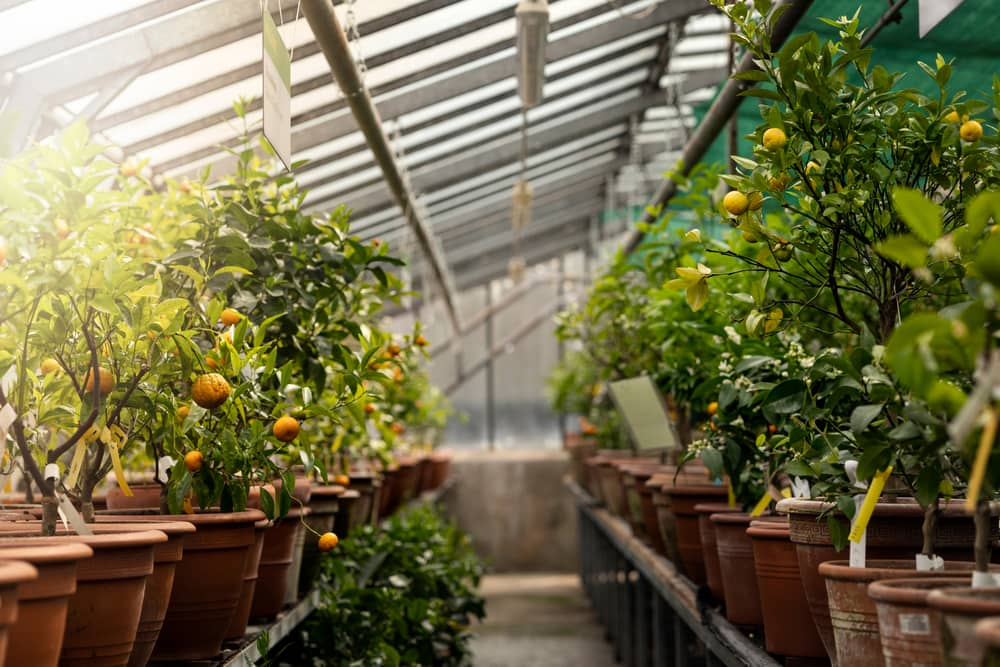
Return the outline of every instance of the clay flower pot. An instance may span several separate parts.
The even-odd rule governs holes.
[[[38,537],[38,523],[1,524],[3,547],[30,547],[48,542],[85,544],[93,550],[93,557],[78,561],[76,592],[69,598],[59,665],[90,665],[126,667],[132,652],[138,629],[147,579],[154,572],[154,546],[167,542],[167,536],[161,531],[137,527],[107,528],[108,532],[88,536],[71,534],[61,531],[51,537]]]
[[[865,568],[851,568],[848,561],[831,561],[820,564],[819,571],[826,580],[829,608],[836,648],[837,663],[844,666],[858,664],[878,666],[883,664],[878,615],[875,603],[868,595],[868,587],[871,582],[892,579],[911,578],[918,575],[927,578],[943,578],[954,577],[956,572],[971,572],[974,564],[965,562],[946,562],[944,570],[918,572],[915,567],[915,561],[913,557],[903,560],[867,560]]]
[[[639,499],[640,511],[646,534],[652,547],[657,553],[666,556],[668,552],[665,540],[659,524],[654,497],[654,490],[649,485],[649,480],[657,474],[661,474],[669,466],[656,466],[636,475],[635,489]]]
[[[746,533],[751,521],[750,515],[742,512],[736,513],[727,512],[709,515],[710,520],[714,525],[717,550],[724,593],[726,616],[729,621],[736,625],[762,625],[763,621],[754,562],[754,554],[752,540]]]
[[[20,539],[0,539],[0,559],[27,562],[36,568],[39,577],[22,583],[18,590],[17,621],[6,630],[6,665],[28,665],[40,667],[56,667],[61,651],[70,597],[76,592],[78,563],[93,556],[93,550],[84,544],[67,542],[38,537],[36,542],[26,542]]]
[[[404,503],[414,499],[417,495],[419,480],[419,476],[418,461],[416,457],[408,456],[406,457],[400,457],[398,461],[399,466],[400,486],[400,495],[399,502],[394,510]]]
[[[598,504],[607,505],[603,495],[599,468],[605,461],[604,457],[596,455],[584,460],[586,488],[590,495],[596,500]]]
[[[271,522],[266,519],[262,519],[254,524],[254,542],[249,549],[244,567],[242,588],[239,603],[228,628],[225,639],[240,639],[245,635],[251,612],[251,607],[256,589],[260,561],[266,532],[271,527]]]
[[[727,488],[723,485],[700,484],[676,486],[663,490],[670,499],[670,510],[674,517],[681,569],[688,578],[697,585],[702,585],[707,583],[698,519],[698,514],[694,509],[697,504],[718,502],[728,496]]]
[[[754,553],[754,564],[760,597],[766,648],[768,652],[792,658],[826,658],[826,652],[811,615],[801,581],[796,550],[790,539],[790,531],[787,523],[754,520],[746,531],[751,540]]]
[[[353,507],[352,527],[375,522],[379,519],[383,501],[387,502],[392,492],[388,479],[380,477],[378,473],[359,471],[352,471],[350,475],[350,484],[348,488],[359,493],[360,497]]]
[[[617,467],[617,463],[631,463],[633,459],[620,457],[613,458],[604,458],[597,468],[598,477],[601,488],[601,496],[608,510],[616,516],[623,517],[625,512],[626,500]]]
[[[430,485],[428,490],[433,490],[442,486],[449,476],[451,463],[451,454],[436,452],[431,455],[432,471]]]
[[[5,657],[7,652],[8,628],[16,622],[18,617],[18,606],[19,588],[25,584],[36,580],[39,575],[38,570],[28,562],[12,560],[0,561],[0,605],[0,664],[4,664]]]
[[[147,580],[135,643],[128,663],[130,667],[145,665],[149,660],[158,637],[168,608],[177,565],[182,560],[185,539],[196,531],[192,523],[181,521],[141,522],[130,516],[99,515],[94,531],[125,529],[125,524],[134,526],[136,530],[155,528],[167,535],[168,541],[154,545],[154,570]]]
[[[310,513],[305,520],[307,526],[320,535],[330,531],[335,532],[335,520],[338,512],[340,496],[345,492],[344,487],[337,485],[314,485],[309,505]],[[299,578],[296,584],[297,590],[300,595],[307,593],[314,585],[319,572],[320,558],[317,541],[306,537],[302,551],[302,564]]]
[[[579,433],[567,433],[567,439],[564,445],[569,455],[571,476],[581,487],[588,488],[588,468],[585,463],[587,459],[596,454],[598,445],[596,441]]]
[[[933,590],[927,597],[928,605],[940,613],[940,645],[942,664],[952,667],[978,667],[982,665],[987,652],[987,645],[976,631],[975,626],[982,619],[993,616],[1000,616],[1000,588],[985,588],[958,587]]]
[[[339,497],[339,506],[338,511],[334,519],[334,532],[342,539],[346,538],[358,524],[356,522],[359,515],[356,509],[361,499],[361,495],[358,490],[348,489]]]
[[[631,464],[619,466],[620,478],[622,483],[625,500],[625,517],[632,529],[634,535],[642,541],[652,544],[652,538],[647,530],[643,512],[641,495],[639,490],[658,469],[659,465],[647,462],[638,462]]]
[[[802,499],[788,499],[778,502],[777,512],[789,515],[792,542],[796,545],[803,585],[817,629],[831,658],[836,655],[836,645],[832,628],[825,579],[818,572],[819,563],[847,558],[847,548],[839,552],[834,549],[825,518],[820,518],[821,511],[831,511],[832,505],[823,501]],[[913,499],[903,499],[899,502],[881,502],[877,504],[868,528],[867,555],[869,559],[912,559],[923,547],[923,511]],[[938,518],[936,545],[937,556],[953,561],[966,561],[971,558],[975,532],[973,519],[964,513],[964,501],[944,502]],[[847,531],[848,522],[841,514],[834,513]],[[993,521],[993,531],[999,530]]]
[[[265,534],[258,570],[258,577],[250,612],[250,618],[272,619],[279,613],[285,604],[286,591],[288,584],[288,572],[292,565],[298,533],[303,530],[302,517],[308,514],[308,508],[292,507],[286,516],[272,524]]]
[[[888,667],[940,667],[942,663],[940,651],[940,615],[928,607],[927,598],[931,591],[941,588],[971,586],[971,576],[931,577],[921,577],[919,572],[914,572],[914,577],[876,581],[868,586],[868,595],[876,604],[884,665]]]
[[[116,484],[110,488],[106,494],[105,501],[108,510],[116,511],[121,510],[150,509],[159,510],[161,503],[161,496],[162,486],[156,482],[130,485],[133,496],[126,496]],[[97,509],[95,502],[95,510]]]
[[[715,525],[710,519],[710,515],[724,513],[740,513],[740,508],[731,507],[726,503],[703,503],[695,506],[694,511],[698,513],[698,520],[699,532],[704,558],[704,565],[707,585],[713,597],[720,602],[724,600],[724,587],[720,569],[719,555],[717,549]]]
[[[996,618],[988,618],[978,621],[975,626],[975,632],[977,639],[985,646],[985,655],[983,665],[986,667],[995,667],[1000,664],[1000,617]]]

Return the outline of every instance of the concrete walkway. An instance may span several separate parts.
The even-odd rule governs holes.
[[[487,618],[483,624],[473,628],[477,635],[472,643],[474,667],[614,667],[612,648],[604,639],[604,632],[598,623],[575,574],[504,574],[486,576],[480,589],[486,600]]]

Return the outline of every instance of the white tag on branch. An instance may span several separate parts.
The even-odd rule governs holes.
[[[0,409],[0,435],[5,437],[10,427],[17,418],[17,414],[11,404],[7,403]]]
[[[65,495],[58,494],[59,508],[59,513],[65,525],[68,519],[69,524],[78,535],[93,535],[93,531],[89,528],[72,503]]]
[[[791,483],[791,488],[794,498],[804,498],[806,499],[811,498],[811,490],[809,482],[799,477],[795,477]]]
[[[176,461],[172,456],[164,455],[158,461],[158,481],[164,484],[169,483],[169,471],[176,465]]]
[[[50,463],[45,466],[43,475],[46,480],[59,480],[60,476],[60,470],[58,464],[54,463]]]
[[[859,542],[849,541],[849,563],[851,567],[858,568],[862,568],[866,567],[866,545],[867,531],[864,531]],[[854,495],[855,514],[851,522],[852,528],[859,515],[861,506],[864,501],[864,495]]]
[[[972,588],[989,588],[996,587],[998,584],[997,578],[993,573],[974,571],[972,574]]]
[[[936,555],[928,556],[924,554],[916,554],[916,570],[921,571],[937,571],[944,570],[944,561],[942,557]]]
[[[17,372],[15,366],[11,366],[5,374],[0,379],[0,388],[2,388],[5,395],[10,395],[17,377]]]

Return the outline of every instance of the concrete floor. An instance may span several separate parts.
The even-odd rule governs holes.
[[[472,644],[475,667],[614,667],[612,648],[604,639],[604,631],[599,625],[575,574],[503,574],[486,576],[480,589],[486,600],[487,617],[484,623],[473,628],[477,635]]]

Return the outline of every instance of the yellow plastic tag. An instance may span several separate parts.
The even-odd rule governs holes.
[[[780,492],[782,497],[783,498],[788,499],[786,498],[791,498],[794,496],[789,488],[785,487],[786,488],[782,488]]]
[[[69,470],[64,482],[66,489],[73,489],[77,482],[85,457],[86,449],[90,443],[84,438],[79,441],[76,445]]]
[[[119,454],[119,448],[125,439],[125,435],[119,426],[116,425],[110,430],[106,428],[102,434],[102,440],[107,434],[107,444],[118,484],[120,488],[125,496],[131,497],[133,494],[126,480],[124,471]]]
[[[974,514],[979,498],[983,480],[997,430],[998,420],[998,412],[992,408],[987,408],[987,420],[983,429],[970,476],[966,500],[965,509],[968,514]]]
[[[750,513],[750,517],[759,517],[766,511],[772,500],[770,493],[767,490]]]
[[[727,482],[728,496],[728,506],[733,509],[737,504],[735,494],[732,485],[731,481]]]
[[[873,512],[876,504],[883,490],[888,477],[891,474],[893,467],[889,466],[876,474],[870,484],[862,504],[857,514],[849,536],[849,540],[856,543],[860,542]]]

